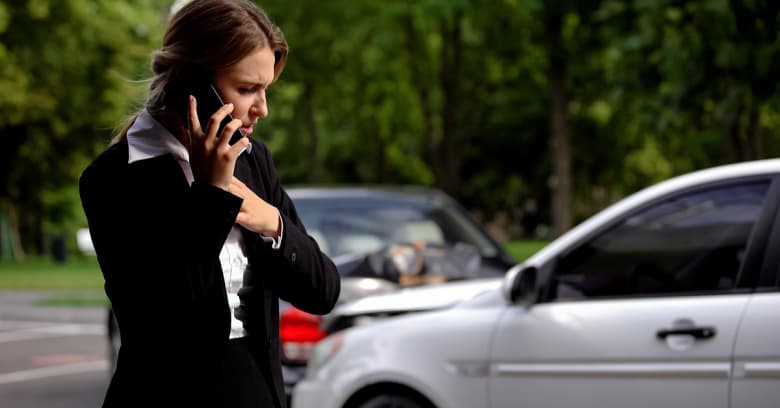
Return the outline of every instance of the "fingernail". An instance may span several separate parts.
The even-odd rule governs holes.
[[[193,95],[189,95],[189,98],[190,102],[194,101],[194,97]]]

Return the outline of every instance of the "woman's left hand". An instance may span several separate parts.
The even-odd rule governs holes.
[[[236,222],[251,231],[270,237],[277,237],[280,225],[279,214],[277,209],[262,199],[237,178],[233,177],[230,185],[228,191],[244,200],[236,219]]]

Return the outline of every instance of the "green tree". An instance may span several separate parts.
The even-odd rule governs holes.
[[[778,151],[773,146],[778,134],[776,77],[780,74],[780,44],[777,40],[780,4],[772,1],[747,1],[714,1],[606,2],[609,6],[601,9],[607,20],[605,33],[612,39],[608,57],[611,61],[608,82],[615,97],[611,99],[617,117],[622,118],[616,130],[635,142],[636,150],[620,164],[637,176],[627,182],[634,187],[678,173],[719,163],[754,159],[775,155]]]
[[[32,248],[39,252],[46,251],[48,233],[62,234],[76,220],[82,219],[75,182],[88,159],[107,144],[117,119],[127,112],[130,102],[139,94],[127,79],[138,77],[147,64],[150,45],[158,40],[167,2],[140,0],[129,2],[74,0],[51,1],[50,0],[0,1],[0,109],[3,113],[0,117],[0,207],[9,214],[25,243],[16,247]]]

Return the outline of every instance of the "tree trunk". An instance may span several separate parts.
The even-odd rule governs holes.
[[[403,16],[402,25],[404,29],[406,49],[409,56],[410,69],[413,81],[420,103],[420,107],[422,111],[423,123],[423,132],[422,137],[423,155],[427,163],[432,164],[436,155],[437,147],[437,137],[435,132],[433,112],[431,101],[428,77],[424,71],[424,67],[430,66],[430,62],[425,52],[419,48],[422,41],[419,36],[415,27],[413,17],[410,12]]]
[[[17,261],[23,260],[25,255],[21,243],[18,218],[14,206],[10,204],[0,205],[0,244],[0,258],[4,260]]]
[[[764,152],[763,133],[760,119],[759,108],[755,105],[750,112],[750,124],[748,136],[751,155],[750,160],[755,160],[764,158]]]
[[[312,84],[307,81],[304,84],[304,90],[303,94],[306,126],[310,137],[309,162],[309,167],[307,177],[309,183],[317,183],[320,167],[319,136],[316,121],[314,102],[314,93]]]
[[[439,81],[444,96],[441,108],[441,133],[438,134],[435,125],[435,115],[430,96],[430,81],[424,70],[426,66],[430,66],[430,60],[424,50],[420,50],[420,44],[424,44],[417,32],[411,13],[406,14],[403,19],[406,46],[410,59],[412,77],[421,106],[423,117],[423,132],[424,156],[429,164],[434,175],[437,186],[451,194],[456,195],[459,184],[459,176],[461,155],[457,141],[458,123],[457,119],[460,106],[460,85],[462,72],[462,29],[463,11],[458,11],[449,21],[445,16],[440,23],[440,30],[442,42]]]
[[[764,157],[764,143],[763,139],[764,135],[760,122],[760,117],[759,108],[754,106],[739,106],[735,111],[735,113],[725,118],[722,124],[723,139],[726,158],[728,162],[735,162],[753,160],[759,159]],[[747,115],[747,124],[742,126],[744,115]]]
[[[375,172],[376,182],[381,184],[387,182],[388,178],[387,171],[387,148],[388,142],[382,137],[376,138],[377,145],[375,165]]]
[[[571,169],[571,153],[568,122],[568,97],[565,85],[566,71],[566,59],[562,36],[562,29],[564,14],[562,9],[551,10],[547,16],[547,34],[550,53],[549,75],[551,103],[551,147],[553,166],[553,174],[551,190],[553,233],[557,236],[569,230],[572,226],[571,201],[572,180]]]
[[[9,225],[11,233],[11,240],[13,248],[14,256],[15,261],[21,261],[25,259],[26,254],[23,247],[22,242],[20,231],[20,225],[18,215],[14,206],[9,206],[9,214],[8,212],[9,220]]]
[[[444,97],[442,108],[442,136],[438,151],[434,158],[434,170],[438,184],[446,191],[453,195],[457,195],[460,161],[457,144],[458,120],[458,115],[460,104],[460,88],[462,64],[462,34],[461,25],[463,17],[463,11],[458,11],[453,17],[451,23],[444,18],[441,23],[441,34],[442,40],[440,76],[441,84]]]
[[[725,155],[727,162],[735,162],[740,161],[743,155],[742,146],[739,139],[739,128],[738,124],[741,113],[741,105],[732,113],[726,115],[722,122],[723,147],[725,151]]]
[[[559,70],[553,69],[551,77],[551,95],[552,99],[551,114],[551,147],[554,167],[552,191],[553,221],[554,234],[559,235],[570,229],[572,225],[572,218],[570,205],[571,201],[572,178],[571,173],[571,154],[568,124],[568,101],[565,89],[563,75],[563,65]]]

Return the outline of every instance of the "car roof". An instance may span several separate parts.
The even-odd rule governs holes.
[[[673,177],[638,191],[616,202],[578,225],[529,258],[525,263],[530,264],[540,264],[545,262],[551,257],[559,255],[561,250],[571,245],[596,229],[611,222],[625,213],[673,192],[723,181],[742,179],[752,177],[780,174],[780,159],[767,159],[723,165],[696,171]]]

